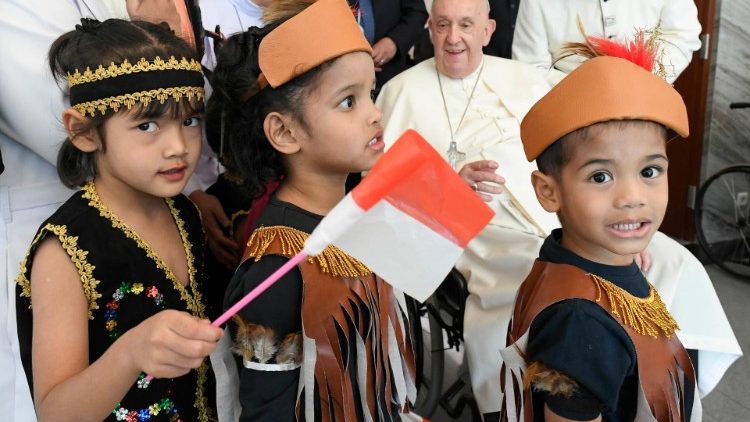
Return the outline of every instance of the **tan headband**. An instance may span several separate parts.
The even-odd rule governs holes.
[[[264,37],[259,46],[259,65],[262,72],[258,80],[261,90],[266,82],[275,88],[283,84],[329,60],[351,52],[362,51],[372,54],[372,50],[356,21],[346,0],[318,0],[298,14],[284,22]]]
[[[662,79],[627,60],[614,57],[603,56],[588,60],[571,73],[536,103],[526,115],[521,124],[521,136],[527,159],[532,162],[548,147],[563,136],[576,130],[596,123],[614,120],[644,120],[659,123],[673,130],[683,137],[688,137],[689,131],[686,107],[680,94]]]

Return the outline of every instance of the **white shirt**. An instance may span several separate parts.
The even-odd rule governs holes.
[[[512,53],[514,59],[547,69],[555,62],[555,67],[568,74],[584,60],[580,57],[569,57],[556,62],[561,56],[561,48],[567,42],[584,42],[577,25],[577,16],[581,19],[586,35],[622,40],[631,40],[637,29],[653,29],[660,24],[663,54],[662,60],[667,74],[667,79],[671,84],[689,64],[694,51],[700,48],[699,34],[701,29],[694,0],[523,0],[520,4],[514,33]]]

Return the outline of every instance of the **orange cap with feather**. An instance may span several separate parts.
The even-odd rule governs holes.
[[[533,161],[548,147],[562,137],[576,130],[596,123],[614,120],[643,120],[656,122],[670,128],[684,138],[689,134],[687,111],[681,96],[672,86],[654,74],[626,59],[606,56],[598,56],[586,61],[566,77],[531,108],[521,123],[521,136],[527,160]]]

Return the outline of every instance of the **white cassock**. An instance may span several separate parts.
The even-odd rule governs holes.
[[[668,82],[672,83],[689,64],[693,53],[702,46],[699,37],[701,28],[694,0],[523,0],[519,6],[513,40],[512,53],[513,59],[532,64],[547,70],[555,63],[555,68],[568,74],[585,60],[578,55],[561,59],[561,49],[566,42],[584,42],[577,25],[577,16],[580,18],[587,35],[621,40],[632,39],[637,29],[653,29],[660,24],[661,44],[664,54],[661,60],[665,67]]]
[[[551,88],[548,80],[559,80],[558,71],[544,72],[530,65],[486,55],[479,69],[460,81],[441,76],[444,94],[459,151],[466,153],[466,159],[457,165],[489,158],[499,163],[498,173],[506,179],[505,191],[488,203],[496,214],[490,223],[466,248],[456,267],[467,279],[470,293],[464,319],[464,335],[473,391],[482,414],[500,411],[500,349],[505,348],[505,336],[517,289],[528,274],[544,239],[559,223],[555,215],[543,210],[536,199],[530,181],[530,174],[537,167],[526,160],[520,138],[520,123],[528,109]],[[704,267],[684,247],[658,232],[648,248],[654,264],[646,276],[653,282],[681,326],[680,338],[687,348],[700,349],[700,388],[703,395],[713,388],[731,363],[742,354]],[[434,59],[429,59],[395,77],[384,86],[376,103],[383,110],[385,126],[384,139],[389,146],[408,128],[415,129],[445,157],[450,144],[450,130],[443,104]],[[480,79],[463,122],[457,128],[477,77]]]

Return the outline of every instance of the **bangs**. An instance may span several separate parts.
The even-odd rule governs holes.
[[[155,100],[146,105],[137,102],[131,109],[124,108],[119,111],[125,112],[131,115],[135,119],[154,119],[164,117],[168,117],[174,119],[185,119],[196,114],[202,114],[204,111],[204,100],[193,95],[189,100],[186,96],[182,96],[179,100],[175,100],[172,96],[162,103]]]

